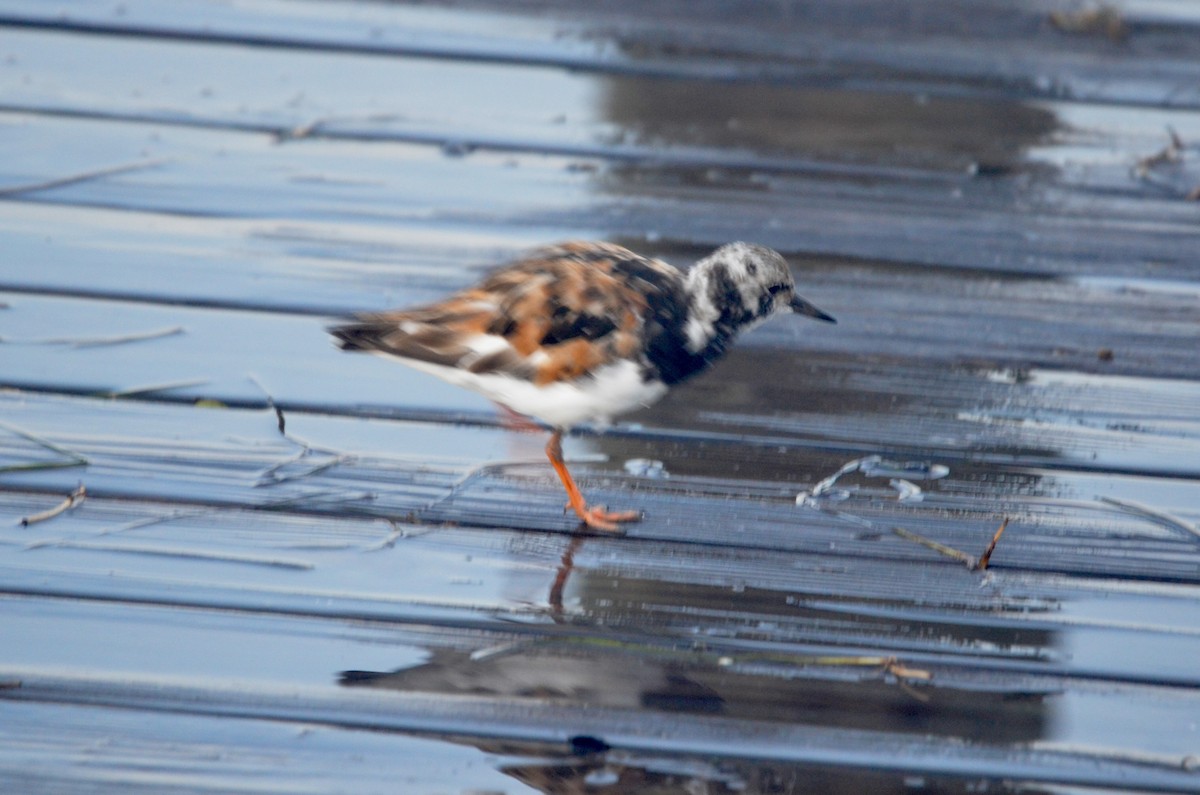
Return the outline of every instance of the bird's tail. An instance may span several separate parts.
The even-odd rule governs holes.
[[[336,340],[339,348],[344,351],[371,351],[378,348],[378,327],[370,323],[357,321],[330,326],[326,329]]]

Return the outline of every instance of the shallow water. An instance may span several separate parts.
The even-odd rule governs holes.
[[[13,156],[0,165],[0,635],[0,750],[0,778],[15,791],[696,792],[1022,792],[1195,791],[1200,610],[1200,446],[1194,208],[1196,103],[1181,82],[1195,41],[1188,16],[1163,27],[1155,4],[1126,4],[1127,42],[1057,31],[1038,12],[980,6],[968,17],[929,2],[904,14],[875,4],[755,8],[733,23],[714,5],[687,12],[494,6],[186,1],[167,16],[155,3],[42,3],[0,2],[0,138]],[[647,514],[622,537],[577,535],[543,454],[545,435],[512,428],[482,399],[390,362],[336,352],[322,327],[345,313],[435,300],[534,244],[579,237],[607,237],[685,267],[729,239],[757,239],[786,253],[804,295],[839,318],[837,327],[781,317],[751,334],[711,372],[608,429],[580,428],[564,445],[588,498]],[[21,526],[83,483],[87,500],[55,517]],[[968,568],[1007,519],[986,571]]]

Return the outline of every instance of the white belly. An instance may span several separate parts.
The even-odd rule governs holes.
[[[399,357],[393,357],[409,366],[436,376],[448,382],[474,391],[521,414],[533,417],[555,427],[564,427],[587,421],[605,423],[615,416],[654,404],[667,392],[667,386],[659,382],[645,382],[642,378],[640,368],[632,362],[624,361],[605,366],[592,375],[567,382],[558,382],[540,386],[525,380],[494,374],[479,374],[460,369]]]

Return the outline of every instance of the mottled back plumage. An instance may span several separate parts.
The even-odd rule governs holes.
[[[540,384],[578,378],[619,360],[639,357],[648,325],[663,309],[678,304],[683,294],[683,274],[666,264],[640,256],[619,246],[601,243],[569,243],[539,250],[487,276],[482,282],[433,305],[413,309],[361,315],[356,322],[331,328],[344,349],[383,353],[477,373],[505,374]]]

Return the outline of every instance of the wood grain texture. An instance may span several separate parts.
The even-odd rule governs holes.
[[[683,4],[379,3],[183,0],[174,4],[0,1],[0,369],[0,790],[19,792],[912,792],[1196,791],[1200,632],[1200,283],[1197,279],[1200,104],[1194,77],[1200,19],[1187,4],[1125,2],[1115,18],[1045,3]],[[686,268],[720,244],[746,238],[782,250],[804,295],[839,318],[836,328],[779,319],[751,334],[713,371],[610,429],[581,428],[565,452],[590,500],[647,512],[625,537],[577,536],[537,434],[512,430],[484,400],[387,361],[338,353],[323,328],[346,314],[433,303],[529,248],[571,239],[606,239]],[[1008,520],[986,572],[967,567]],[[87,495],[28,527],[19,520],[61,505],[82,483]]]

